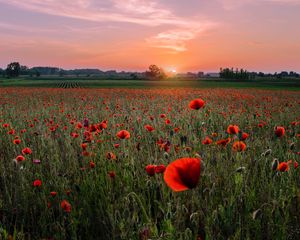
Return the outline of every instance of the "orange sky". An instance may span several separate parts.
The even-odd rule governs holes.
[[[144,71],[150,64],[156,64],[168,70],[175,69],[180,72],[189,71],[218,71],[220,67],[242,67],[249,70],[271,72],[286,70],[292,70],[300,72],[300,0],[192,0],[186,1],[164,0],[100,0],[66,0],[62,1],[12,0],[0,0],[0,67],[4,68],[11,61],[18,61],[22,64],[30,66],[54,66],[66,68],[91,68]]]

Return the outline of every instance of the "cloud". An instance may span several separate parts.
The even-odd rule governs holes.
[[[243,5],[256,4],[254,5],[267,3],[274,4],[278,4],[295,5],[300,4],[300,0],[219,0],[225,10],[233,10],[240,7],[245,6]]]
[[[175,29],[162,32],[153,37],[147,39],[147,42],[153,46],[154,47],[165,48],[173,51],[174,52],[183,52],[187,50],[187,48],[186,43],[191,40],[197,37],[198,34],[202,33],[208,29],[209,29],[216,25],[208,22],[206,23],[202,23],[201,25],[197,26],[190,26],[190,28],[180,29]]]
[[[159,6],[157,2],[151,1],[145,1],[129,0],[119,1],[111,0],[109,6],[102,6],[94,0],[64,0],[63,2],[58,0],[46,0],[42,1],[36,0],[29,0],[25,1],[21,0],[12,0],[8,1],[4,0],[0,0],[0,2],[35,12],[43,13],[53,15],[66,17],[97,22],[124,22],[138,24],[148,26],[157,26],[165,24],[176,25],[187,25],[188,21],[174,15],[170,11]]]
[[[187,19],[176,15],[169,9],[153,0],[112,0],[104,2],[100,2],[95,0],[66,0],[62,1],[58,0],[29,0],[25,1],[21,0],[0,0],[0,2],[31,11],[46,14],[71,18],[88,21],[97,22],[119,22],[135,24],[153,28],[162,26],[167,27],[172,30],[167,30],[147,39],[147,42],[152,46],[171,49],[178,52],[186,51],[186,41],[193,39],[206,28],[208,27],[207,23],[199,20],[191,18]]]

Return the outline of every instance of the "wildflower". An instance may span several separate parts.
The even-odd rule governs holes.
[[[275,130],[275,135],[278,137],[283,137],[285,133],[285,131],[284,127],[277,126]]]
[[[116,175],[117,174],[113,171],[109,171],[111,172],[108,172],[108,176],[112,179],[114,179]]]
[[[18,162],[21,162],[25,160],[25,157],[21,155],[19,155],[14,159]]]
[[[238,134],[239,130],[239,127],[236,125],[229,125],[227,129],[227,133],[232,134]]]
[[[146,167],[146,171],[149,176],[154,176],[155,174],[155,167],[157,166],[153,165],[147,165]]]
[[[241,136],[241,140],[243,141],[247,139],[249,136],[249,134],[244,132],[243,132]]]
[[[245,150],[246,148],[246,144],[244,142],[240,141],[236,141],[236,143],[235,141],[232,148],[235,152],[236,151],[240,152]]]
[[[205,103],[202,99],[199,98],[199,99],[192,100],[189,104],[189,108],[194,110],[198,110],[203,107],[204,107]]]
[[[50,194],[53,198],[54,197],[57,195],[57,192],[53,191],[51,191]]]
[[[95,164],[92,160],[89,164],[91,166],[89,167],[93,169],[94,167],[95,169]]]
[[[117,133],[117,137],[120,139],[129,139],[130,137],[130,133],[126,130],[122,130]]]
[[[32,150],[29,148],[27,147],[23,149],[22,152],[23,155],[27,155],[32,154]]]
[[[231,140],[232,139],[228,138],[226,139],[222,139],[217,141],[216,143],[217,145],[221,145],[225,147]]]
[[[35,187],[41,187],[42,183],[42,181],[38,179],[36,180],[34,180],[33,185]]]
[[[279,163],[279,164],[277,168],[278,171],[283,172],[288,171],[289,170],[289,166],[287,162],[283,162]]]
[[[63,200],[61,203],[61,207],[66,213],[70,213],[71,211],[71,205],[67,200]]]
[[[150,125],[145,125],[144,128],[149,132],[155,131],[154,130],[154,128]]]
[[[195,188],[199,182],[201,166],[201,159],[197,158],[180,158],[169,164],[166,169],[164,173],[164,179],[167,185],[174,191],[183,191],[189,189]]]
[[[14,139],[13,142],[15,145],[19,145],[21,142],[21,140],[19,139]]]
[[[164,172],[166,168],[164,165],[158,165],[156,166],[155,167],[155,173],[164,173]]]
[[[206,137],[202,142],[203,145],[209,145],[213,142],[212,139],[211,139],[208,137]]]

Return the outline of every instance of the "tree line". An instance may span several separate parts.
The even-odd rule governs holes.
[[[247,80],[254,79],[258,77],[278,78],[284,78],[288,77],[295,78],[299,78],[300,76],[297,72],[292,71],[288,72],[289,71],[283,71],[279,73],[275,72],[274,74],[270,73],[256,72],[248,72],[247,70],[241,69],[225,68],[221,68],[220,71],[220,78],[227,79],[243,80]]]
[[[0,69],[0,76],[10,78],[15,78],[21,75],[26,76],[34,77],[47,76],[61,76],[59,77],[68,76],[87,77],[94,76],[101,77],[109,79],[155,79],[159,80],[168,78],[164,70],[160,67],[154,64],[150,65],[148,69],[144,72],[118,72],[114,70],[106,71],[102,71],[98,69],[83,69],[65,70],[60,68],[54,67],[37,67],[29,68],[26,66],[22,65],[18,62],[12,62],[8,64],[6,69]],[[283,71],[279,73],[275,72],[274,74],[270,73],[256,72],[249,72],[243,69],[221,68],[219,74],[220,78],[226,79],[239,80],[247,80],[264,77],[271,78],[285,78],[290,77],[295,78],[299,78],[300,76],[299,74],[293,71]]]

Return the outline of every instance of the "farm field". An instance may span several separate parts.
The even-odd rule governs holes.
[[[45,84],[44,88],[24,87],[14,87],[12,83],[1,79],[0,99],[0,239],[169,239],[196,240],[235,239],[300,239],[300,171],[300,96],[298,91],[252,89],[212,88],[210,83],[202,88],[184,88],[180,86],[172,89],[154,88],[129,89],[116,87],[108,89],[91,88],[99,85],[91,83],[90,88],[77,88],[80,84],[65,90],[58,82]],[[37,82],[43,85],[43,79]]]
[[[139,89],[148,88],[159,89],[168,88],[235,88],[239,89],[250,88],[264,89],[283,90],[300,90],[300,83],[299,79],[295,78],[276,79],[266,78],[245,81],[232,80],[216,78],[208,78],[188,80],[181,79],[152,80],[145,80],[137,79],[139,80],[105,79],[99,79],[96,77],[87,77],[89,78],[81,77],[48,77],[32,78],[28,77],[26,78],[22,78],[10,79],[0,78],[0,87],[31,87],[66,88],[135,88]]]

